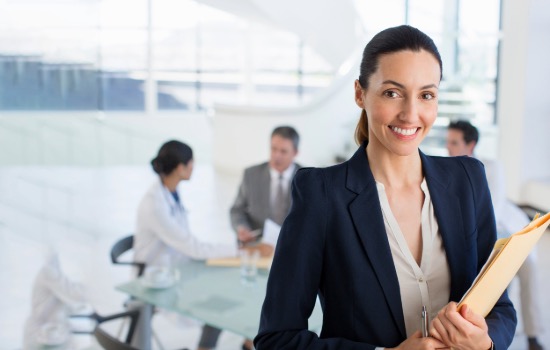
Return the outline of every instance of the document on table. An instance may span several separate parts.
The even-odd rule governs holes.
[[[270,219],[266,219],[264,223],[263,235],[262,242],[265,243],[272,245],[274,247],[276,246],[279,235],[281,228],[282,227]]]
[[[273,221],[267,218],[264,223],[262,240],[259,242],[269,244],[275,247],[280,233],[281,227]],[[219,266],[236,267],[240,266],[240,257],[235,257],[233,258],[221,258],[209,259],[205,262],[207,266]],[[273,259],[273,255],[269,257],[260,257],[257,264],[257,268],[263,268],[265,269],[270,268]]]
[[[231,257],[227,258],[211,258],[206,260],[206,265],[209,266],[234,267],[238,267],[241,266],[241,261],[240,257]],[[260,257],[257,262],[256,266],[261,269],[268,269],[271,267],[273,256],[267,257]]]
[[[491,253],[487,261],[481,270],[470,288],[463,297],[458,306],[459,308],[465,303],[474,311],[484,317],[490,312],[519,269],[542,235],[550,223],[550,212],[546,215],[536,218],[527,226],[509,237],[497,240]]]

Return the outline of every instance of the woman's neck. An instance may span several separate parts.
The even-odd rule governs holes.
[[[161,180],[164,186],[171,192],[175,192],[177,188],[177,186],[181,180],[178,176],[174,176],[174,174],[173,174],[161,177]]]
[[[417,186],[422,182],[423,176],[422,165],[420,156],[418,151],[406,156],[401,156],[391,152],[380,144],[375,142],[369,142],[366,149],[369,164],[375,180],[381,183],[386,187],[401,188],[412,185]]]

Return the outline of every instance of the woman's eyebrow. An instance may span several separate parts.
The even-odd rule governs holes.
[[[381,84],[389,84],[394,85],[400,88],[405,89],[405,87],[404,85],[392,80],[386,80]],[[438,89],[438,86],[435,84],[430,84],[423,86],[419,89],[425,89],[434,88]]]

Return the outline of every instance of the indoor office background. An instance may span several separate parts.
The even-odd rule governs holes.
[[[550,212],[550,118],[550,100],[544,95],[550,76],[550,47],[546,42],[550,29],[550,2],[542,0],[439,0],[337,1],[181,0],[0,0],[0,309],[0,349],[21,349],[23,322],[29,313],[32,282],[49,248],[59,252],[65,274],[89,287],[91,305],[102,313],[119,311],[126,296],[113,287],[129,279],[129,270],[111,265],[108,255],[112,243],[133,230],[138,201],[155,177],[148,164],[162,142],[174,138],[192,145],[197,165],[192,180],[182,186],[183,200],[190,213],[191,229],[207,241],[232,241],[228,212],[244,167],[268,158],[268,135],[275,125],[292,124],[303,136],[298,161],[304,165],[327,166],[347,157],[355,151],[353,133],[359,112],[353,100],[353,82],[357,77],[361,52],[369,38],[382,29],[405,23],[418,27],[434,38],[443,56],[444,76],[441,84],[439,118],[421,148],[428,154],[445,155],[445,130],[450,119],[468,119],[482,130],[478,155],[502,160],[506,171],[508,196],[515,202]],[[196,324],[183,326],[167,317],[154,317],[166,348],[195,347],[200,329]],[[548,284],[550,238],[546,233],[539,247],[541,295]],[[237,349],[242,338],[224,332],[218,349]],[[545,313],[543,343],[550,348],[550,317]],[[513,349],[522,349],[525,340],[520,323]],[[95,347],[89,336],[78,337],[82,349]],[[544,310],[550,310],[549,302],[543,299]],[[511,295],[517,300],[517,286]]]

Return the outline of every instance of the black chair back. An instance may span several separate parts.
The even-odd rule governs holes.
[[[141,276],[143,273],[145,268],[145,264],[140,262],[130,261],[119,261],[120,256],[133,248],[134,238],[132,234],[121,239],[114,244],[112,248],[110,253],[113,264],[130,265],[136,266],[138,269],[138,276]]]
[[[140,350],[130,345],[135,329],[139,315],[139,310],[132,310],[123,312],[113,315],[103,317],[96,314],[95,315],[98,321],[98,323],[94,331],[94,335],[97,341],[104,349],[109,350]],[[128,317],[131,319],[129,328],[127,336],[125,342],[122,341],[111,335],[101,328],[101,324],[114,319],[122,318],[124,317]]]

